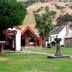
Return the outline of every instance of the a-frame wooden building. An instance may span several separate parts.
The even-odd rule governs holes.
[[[28,25],[23,31],[21,35],[21,45],[24,46],[44,46],[45,44],[45,42],[36,34],[34,32]]]

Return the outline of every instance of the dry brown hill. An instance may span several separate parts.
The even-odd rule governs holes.
[[[35,23],[36,25],[34,18],[33,11],[34,11],[40,8],[41,7],[45,8],[46,7],[48,6],[49,8],[49,10],[54,11],[56,11],[57,12],[55,18],[53,19],[53,23],[56,24],[56,20],[59,15],[67,13],[72,14],[72,9],[67,6],[64,6],[67,4],[63,2],[54,2],[42,3],[38,2],[33,4],[27,8],[28,12],[28,13],[23,23],[23,26],[30,26],[36,33],[37,31],[37,29],[35,29]],[[56,4],[59,6],[65,7],[64,8],[62,13],[61,10],[57,9],[55,5]],[[41,14],[43,11],[42,9]]]

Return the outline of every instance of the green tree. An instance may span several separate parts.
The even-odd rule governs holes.
[[[48,10],[50,9],[46,8],[45,11],[46,12],[41,15],[37,12],[34,12],[34,14],[36,22],[36,27],[38,28],[40,36],[42,37],[45,42],[46,40],[47,39],[49,35],[51,30],[52,30],[53,26],[52,21],[52,12]]]
[[[1,40],[1,35],[3,31],[4,30],[10,27],[12,28],[14,26],[21,25],[23,20],[24,20],[25,16],[27,13],[25,6],[20,2],[19,2],[16,0],[0,0],[0,38]],[[3,45],[1,49],[0,47],[0,52],[3,53]],[[3,37],[2,38],[3,40]]]
[[[27,13],[25,6],[21,3],[16,0],[0,0],[0,30],[4,30],[10,27],[17,26],[17,25],[21,25],[23,20],[24,20],[25,16]]]

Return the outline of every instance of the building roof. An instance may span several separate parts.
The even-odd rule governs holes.
[[[51,34],[53,35],[54,34],[59,34],[59,32],[65,27],[63,26],[58,26],[60,27],[56,27],[52,30]]]
[[[35,33],[38,33],[38,29],[36,28],[35,27],[35,26],[31,24],[32,25],[26,24],[18,27],[22,28],[21,29],[21,33],[25,30],[28,25]]]
[[[30,31],[36,39],[44,45],[45,44],[44,40],[43,40],[36,34],[34,32],[28,25],[23,31],[21,34],[22,37],[26,31]]]

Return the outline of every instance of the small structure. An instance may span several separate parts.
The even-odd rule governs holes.
[[[35,34],[33,30],[28,26],[24,29],[24,30],[21,35],[21,46],[27,46],[25,47],[36,46],[44,46],[45,43],[44,42],[37,34]]]
[[[16,28],[10,28],[5,31],[4,32],[5,36],[6,34],[6,44],[4,48],[5,49],[13,50],[16,51],[20,51],[21,49],[21,31],[19,27],[14,27]]]

